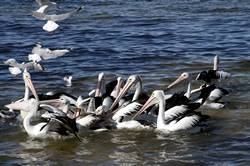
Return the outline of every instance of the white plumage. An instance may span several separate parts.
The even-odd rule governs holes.
[[[200,119],[201,118],[197,115],[194,115],[190,116],[186,116],[183,118],[179,120],[175,120],[171,121],[168,125],[164,126],[159,125],[159,127],[157,123],[157,129],[158,129],[162,130],[161,129],[170,131],[174,131],[185,130],[189,129],[197,125]]]
[[[65,83],[65,86],[70,87],[72,86],[72,78],[74,77],[70,76],[65,76],[63,79]]]
[[[185,113],[185,112],[189,110],[187,106],[188,105],[181,105],[179,106],[175,106],[169,109],[164,112],[165,118],[165,120],[172,119],[174,117],[176,117],[180,115]]]
[[[212,101],[216,101],[223,97],[225,94],[221,89],[217,88],[213,90],[210,94],[208,98],[208,100]]]
[[[15,76],[21,73],[22,73],[21,69],[17,67],[9,67],[9,70],[11,74]]]
[[[133,102],[131,103],[126,106],[121,108],[115,113],[112,118],[113,120],[117,120],[121,118],[121,117],[125,117],[131,114],[136,112],[140,109],[142,105],[136,102]]]
[[[85,127],[86,128],[90,126],[92,124],[98,119],[100,118],[96,118],[98,117],[91,114],[88,115],[82,118],[76,120],[76,121],[78,128]]]
[[[138,122],[139,121],[133,120],[129,120],[131,121],[117,122],[116,128],[117,127],[119,129],[147,129],[151,128],[149,126],[145,126]]]

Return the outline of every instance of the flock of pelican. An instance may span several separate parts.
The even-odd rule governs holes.
[[[82,141],[78,133],[85,130],[92,130],[96,131],[120,129],[153,129],[165,132],[173,132],[187,130],[203,131],[208,127],[207,123],[209,116],[201,113],[202,107],[208,107],[214,109],[219,109],[224,108],[224,104],[220,102],[221,98],[228,94],[227,90],[217,85],[218,80],[222,79],[226,79],[230,77],[230,73],[218,69],[219,57],[215,55],[213,69],[207,71],[203,71],[198,74],[195,80],[192,80],[191,74],[187,72],[182,73],[175,81],[162,90],[154,90],[151,95],[144,90],[142,84],[142,78],[138,75],[132,75],[127,78],[118,77],[111,81],[106,81],[104,73],[100,73],[97,78],[96,88],[89,92],[88,96],[84,97],[81,96],[77,97],[72,94],[68,94],[64,92],[56,92],[38,93],[32,81],[30,70],[34,69],[42,71],[44,69],[39,61],[60,57],[66,54],[71,50],[52,50],[48,48],[44,48],[39,42],[32,50],[28,57],[28,63],[19,63],[14,59],[9,59],[4,62],[9,68],[10,72],[15,75],[22,74],[24,83],[24,97],[5,106],[9,110],[1,110],[0,115],[3,118],[15,118],[21,121],[25,130],[30,137],[38,138],[55,137],[74,136],[80,141]],[[33,15],[37,17],[45,17],[44,19],[51,23],[56,24],[52,16],[44,14],[45,10],[49,7],[57,4],[48,0],[38,1],[40,8]],[[192,89],[192,81],[198,81],[203,83],[198,89]],[[185,92],[179,92],[174,89],[184,84],[188,87]],[[78,9],[66,14],[65,18],[79,10]],[[65,78],[65,80],[71,80],[72,78]],[[170,94],[170,90],[176,93]],[[71,86],[71,81],[69,81],[69,86]]]

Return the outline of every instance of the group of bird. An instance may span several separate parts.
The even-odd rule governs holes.
[[[221,79],[226,79],[230,77],[230,73],[215,69],[201,72],[196,76],[196,81],[200,80],[204,82],[198,89],[192,89],[192,77],[190,73],[184,72],[172,83],[162,90],[154,90],[151,95],[143,91],[142,78],[138,75],[131,75],[126,79],[119,77],[111,81],[107,82],[104,73],[100,73],[97,79],[96,88],[89,92],[88,97],[77,97],[72,94],[54,91],[43,94],[39,94],[33,84],[29,71],[25,68],[22,73],[24,82],[25,91],[23,99],[5,105],[9,110],[1,111],[1,117],[7,117],[16,118],[23,122],[24,130],[32,137],[39,138],[64,136],[73,135],[80,141],[82,139],[78,136],[78,132],[85,130],[92,130],[96,131],[120,129],[154,129],[166,132],[186,131],[186,130],[202,132],[208,128],[207,122],[210,116],[202,114],[200,110],[204,107],[208,107],[212,109],[221,109],[225,107],[224,103],[220,102],[220,99],[229,93],[226,89],[219,87],[214,83]],[[187,85],[187,90],[171,94],[168,92],[176,87],[185,84]],[[215,63],[218,59],[218,56],[215,56]],[[20,115],[15,112],[20,110]]]
[[[62,92],[55,91],[44,93],[38,93],[32,81],[30,71],[33,69],[43,72],[44,68],[40,62],[44,60],[56,58],[63,56],[69,52],[69,49],[53,50],[43,47],[41,43],[36,43],[28,57],[28,62],[19,63],[14,59],[8,59],[4,63],[9,66],[9,71],[14,75],[22,74],[25,88],[24,97],[5,106],[9,110],[1,110],[0,117],[5,118],[14,118],[21,121],[25,130],[29,136],[36,138],[75,136],[80,142],[81,139],[78,133],[86,130],[101,131],[105,131],[117,129],[141,129],[145,130],[150,129],[154,129],[166,132],[189,131],[204,131],[208,126],[209,116],[202,113],[200,110],[205,107],[216,109],[221,109],[225,107],[224,103],[220,102],[221,98],[229,93],[227,90],[217,85],[218,80],[230,78],[231,74],[218,69],[219,57],[215,55],[213,69],[201,72],[192,80],[191,73],[185,72],[180,75],[175,81],[161,90],[154,90],[151,95],[143,89],[141,76],[137,75],[131,75],[126,79],[120,76],[111,81],[107,81],[104,73],[100,73],[97,78],[96,88],[89,92],[88,96],[84,97]],[[47,8],[55,7],[56,3],[46,0],[36,0],[40,7],[37,11],[33,12],[33,16],[41,20],[47,20],[47,23],[42,28],[50,33],[60,26],[55,22],[68,18],[83,7],[80,7],[70,12],[62,14],[45,15]],[[192,81],[198,81],[203,82],[201,86],[196,89],[192,89]],[[186,84],[187,90],[179,92],[174,88]],[[67,86],[71,86],[71,81],[72,77],[65,78],[68,82]],[[170,95],[170,90],[175,92]]]

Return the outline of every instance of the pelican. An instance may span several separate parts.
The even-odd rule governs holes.
[[[191,112],[194,110],[199,108],[204,100],[199,101],[201,102],[192,103],[190,99],[191,95],[191,81],[192,81],[190,73],[184,72],[172,83],[166,88],[166,91],[175,87],[180,84],[184,82],[188,82],[187,91],[187,93],[176,93],[171,96],[172,97],[166,98],[167,95],[164,95],[165,109],[166,110],[164,114],[166,120],[170,120],[172,119]],[[134,115],[133,119],[142,113],[139,111]]]
[[[200,122],[204,122],[204,117],[202,116],[198,113],[194,112],[189,112],[185,114],[183,114],[174,118],[165,120],[167,119],[165,117],[166,115],[165,110],[165,105],[166,103],[164,97],[164,92],[161,90],[155,90],[152,94],[151,96],[139,111],[139,113],[142,113],[143,112],[150,106],[157,103],[159,104],[159,112],[157,118],[157,128],[158,130],[169,131],[177,131],[190,129],[194,127],[201,127],[200,130],[202,130],[204,126],[200,124],[202,123]],[[167,113],[168,111],[168,110],[166,111]]]
[[[37,138],[53,137],[58,136],[68,136],[71,132],[80,142],[80,138],[77,134],[78,130],[76,126],[75,120],[73,119],[68,118],[67,115],[53,107],[48,105],[39,104],[39,101],[33,98],[32,98],[26,101],[18,102],[7,105],[6,106],[7,108],[12,109],[19,109],[28,112],[27,116],[25,117],[23,121],[23,125],[26,131],[30,137]],[[43,118],[47,120],[46,122],[41,122],[34,125],[32,122],[34,118],[36,118],[37,117]],[[53,109],[49,111],[51,112],[46,112],[42,114],[40,113],[38,112],[40,111],[39,107],[51,108]]]
[[[75,9],[72,11],[62,14],[57,14],[59,15],[54,14],[50,15],[47,15],[43,13],[35,11],[31,15],[39,20],[47,20],[47,22],[43,27],[44,30],[48,32],[52,32],[56,30],[59,26],[56,22],[64,20],[70,17],[74,14],[82,9],[83,8],[82,6]]]
[[[202,80],[206,82],[207,83],[211,83],[212,80],[222,79],[226,79],[231,77],[231,74],[227,72],[218,70],[219,61],[219,57],[216,55],[214,58],[214,63],[213,70],[203,71],[198,74],[196,78],[196,80]]]
[[[95,90],[91,92],[94,94],[90,94],[89,103],[85,113],[84,113],[77,118],[76,122],[82,129],[82,127],[92,129],[94,129],[106,127],[106,125],[103,125],[99,123],[104,120],[105,116],[105,115],[109,109],[114,99],[112,95],[111,97],[110,94],[115,94],[119,93],[119,89],[121,88],[122,82],[122,78],[118,76],[117,80],[107,83],[105,87],[104,88],[105,81],[104,77],[104,73],[99,73],[97,81],[97,85]]]
[[[142,93],[142,82],[140,76],[136,75],[131,75],[128,79],[126,83],[121,91],[118,96],[113,103],[110,108],[110,110],[113,110],[116,106],[121,98],[124,97],[127,92],[131,87],[135,86],[136,88],[135,92],[132,96],[128,97],[131,98],[127,101],[121,106],[112,113],[113,115],[112,119],[116,121],[122,118],[132,114],[138,111],[144,103],[148,98],[148,96],[144,93]]]
[[[214,58],[214,63],[213,70],[203,71],[198,74],[196,78],[196,80],[202,80],[206,82],[205,86],[209,86],[213,80],[222,79],[226,79],[231,77],[231,74],[227,72],[218,70],[219,62],[219,57],[216,55]],[[211,91],[207,99],[202,106],[214,109],[220,109],[225,107],[225,105],[224,103],[220,103],[219,100],[224,96],[228,95],[230,93],[225,89],[220,87],[213,88],[215,89]]]
[[[167,90],[170,89],[183,82],[186,80],[188,81],[188,85],[186,94],[184,95],[188,98],[186,99],[190,99],[191,95],[192,94],[201,91],[201,93],[194,103],[191,105],[195,105],[196,102],[197,107],[199,107],[198,103],[201,106],[215,109],[219,109],[224,108],[225,105],[222,103],[217,102],[224,96],[228,94],[228,91],[222,88],[216,87],[215,84],[209,85],[205,84],[196,90],[191,91],[191,85],[192,81],[190,73],[184,72],[176,81],[167,87]]]
[[[26,70],[28,69],[24,69],[23,74],[23,78],[25,87],[24,98],[19,100],[13,103],[23,102],[21,101],[27,101],[29,98],[29,90],[31,90],[31,91],[34,95],[35,99],[39,100],[38,96],[37,95],[36,91],[33,84],[31,80],[31,77],[28,71]],[[20,110],[20,116],[21,120],[24,119],[24,118],[27,114],[28,113],[18,108],[17,110]],[[11,108],[10,110],[12,110]]]

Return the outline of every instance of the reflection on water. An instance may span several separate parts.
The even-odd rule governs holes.
[[[0,164],[21,165],[25,164],[36,165],[68,165],[72,164],[83,165],[136,165],[140,164],[155,165],[167,164],[172,165],[246,165],[250,164],[248,152],[250,145],[249,99],[250,79],[249,17],[250,1],[246,0],[223,1],[215,0],[164,1],[160,0],[148,1],[123,1],[119,0],[95,1],[82,0],[62,1],[58,2],[63,10],[70,9],[81,4],[85,4],[85,10],[60,24],[59,30],[52,35],[48,34],[40,29],[43,23],[32,18],[29,12],[37,7],[35,3],[27,0],[20,2],[15,0],[11,1],[3,0],[0,6],[0,62],[9,58],[15,58],[21,62],[26,60],[35,42],[42,42],[45,47],[58,48],[74,48],[67,56],[43,62],[47,71],[41,73],[33,72],[32,78],[39,93],[50,91],[55,89],[62,90],[75,95],[85,95],[95,87],[96,77],[99,72],[105,72],[110,80],[119,75],[126,77],[131,74],[141,74],[145,91],[151,92],[155,89],[162,89],[184,71],[191,72],[193,79],[199,71],[212,68],[212,59],[215,54],[219,55],[221,59],[220,68],[232,73],[232,79],[218,83],[230,91],[230,95],[223,100],[227,103],[226,109],[221,110],[199,109],[212,117],[209,123],[209,130],[203,133],[163,133],[151,130],[135,131],[122,130],[96,133],[88,131],[80,133],[83,141],[79,142],[73,137],[60,140],[47,139],[43,140],[29,138],[19,123],[12,120],[0,120]],[[0,64],[0,106],[23,97],[24,88],[21,76],[14,77],[10,75],[6,66]],[[64,87],[62,77],[73,74],[73,86],[69,88]],[[200,83],[194,82],[194,87],[198,87]]]

